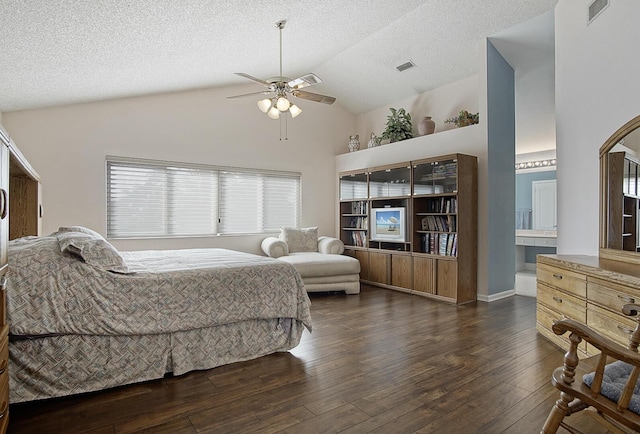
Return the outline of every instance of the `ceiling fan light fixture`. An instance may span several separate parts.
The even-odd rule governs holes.
[[[289,111],[291,114],[292,118],[294,118],[298,116],[298,115],[302,113],[302,111],[297,105],[293,104],[291,104],[290,108],[289,106]]]
[[[306,87],[321,83],[321,79],[313,73],[309,73],[294,79],[283,76],[282,65],[283,61],[282,38],[282,31],[286,25],[286,20],[281,20],[276,23],[276,27],[279,31],[280,41],[280,66],[279,71],[280,75],[264,80],[245,73],[234,73],[237,75],[251,80],[260,84],[266,88],[262,91],[226,97],[232,99],[259,94],[267,95],[271,94],[272,98],[265,98],[258,101],[257,104],[258,108],[270,118],[276,120],[282,121],[281,114],[286,114],[287,111],[291,113],[291,117],[295,118],[302,113],[302,110],[288,99],[289,95],[303,99],[326,104],[333,104],[336,98],[328,96],[299,90]]]
[[[280,96],[277,100],[276,105],[277,109],[282,112],[286,111],[290,108],[291,104],[288,99],[284,96]]]
[[[275,120],[279,119],[280,115],[280,112],[275,105],[268,110],[267,115],[270,118]]]
[[[257,102],[258,107],[262,112],[267,113],[271,107],[272,105],[272,101],[270,98],[266,98]]]

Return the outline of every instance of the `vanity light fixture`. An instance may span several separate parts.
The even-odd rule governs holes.
[[[543,160],[538,160],[516,163],[515,165],[515,169],[518,170],[533,168],[546,167],[551,167],[556,166],[557,160],[555,159],[547,159]]]

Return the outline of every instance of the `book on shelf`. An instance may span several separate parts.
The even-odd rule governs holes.
[[[448,234],[439,234],[439,245],[440,243],[439,254],[441,255],[445,255],[447,254]]]
[[[446,254],[448,255],[452,255],[453,249],[453,243],[456,237],[455,234],[448,234],[450,235],[447,239],[447,243]]]
[[[437,216],[430,215],[424,216],[421,220],[421,229],[425,231],[453,232],[456,232],[456,216],[451,215],[445,216]]]
[[[426,212],[437,213],[457,213],[457,197],[440,197],[430,199],[426,202]]]
[[[423,253],[447,256],[456,256],[457,250],[457,233],[429,233],[422,236],[422,249]]]
[[[368,227],[368,218],[363,216],[360,216],[356,217],[351,217],[349,221],[349,226],[350,228],[361,229],[367,229]]]
[[[351,214],[367,214],[368,210],[368,205],[366,201],[354,201],[356,202],[351,202]]]
[[[352,245],[358,247],[366,247],[367,240],[366,233],[367,232],[361,231],[355,231],[351,233]]]

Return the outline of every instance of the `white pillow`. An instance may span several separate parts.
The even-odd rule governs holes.
[[[281,228],[279,239],[287,243],[288,247],[290,253],[301,252],[316,252],[318,239],[317,232],[318,227],[313,227],[298,229],[284,227],[286,228]]]
[[[283,256],[287,256],[289,253],[289,251],[287,243],[277,238],[273,237],[267,237],[262,241],[261,246],[262,249],[269,257],[276,258]]]

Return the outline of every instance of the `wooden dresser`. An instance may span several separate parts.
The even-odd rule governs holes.
[[[553,320],[565,317],[580,321],[599,333],[624,346],[628,346],[628,338],[635,326],[635,321],[623,315],[620,308],[626,303],[640,303],[640,269],[638,265],[620,262],[593,256],[551,255],[539,255],[537,261],[537,331],[564,349],[568,348],[568,336],[556,336],[551,329]],[[580,349],[583,354],[588,356],[597,354],[598,350],[583,343]]]
[[[38,175],[31,167],[4,129],[0,125],[0,433],[6,433],[9,419],[9,386],[8,363],[9,356],[8,345],[9,326],[7,322],[6,307],[6,288],[8,265],[8,240],[28,235],[40,235],[42,214],[40,181]]]

